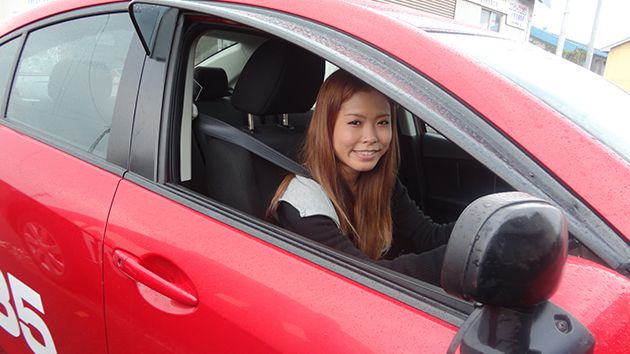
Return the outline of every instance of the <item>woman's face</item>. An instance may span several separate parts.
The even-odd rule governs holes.
[[[342,104],[336,119],[333,134],[333,147],[337,158],[340,163],[342,175],[347,182],[352,185],[360,173],[372,170],[389,148],[392,137],[390,106],[386,97],[375,91],[357,92]]]

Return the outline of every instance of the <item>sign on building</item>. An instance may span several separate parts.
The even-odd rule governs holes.
[[[506,19],[506,24],[515,27],[525,30],[527,29],[528,18],[529,16],[529,11],[528,7],[523,5],[517,1],[513,0],[510,4]]]

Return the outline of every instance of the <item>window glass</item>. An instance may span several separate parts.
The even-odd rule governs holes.
[[[133,27],[127,15],[121,13],[86,18],[65,22],[38,30],[28,36],[20,61],[9,102],[7,117],[62,141],[105,158],[108,138],[121,73],[133,33]]]
[[[213,55],[231,46],[237,42],[235,42],[230,40],[212,37],[213,36],[202,36],[199,40],[195,49],[195,65],[199,64]]]
[[[500,28],[500,24],[502,15],[498,13],[486,9],[482,9],[480,19],[480,23],[483,27],[492,31],[499,32]]]
[[[18,42],[17,40],[13,40],[0,46],[0,101],[4,98],[8,84],[9,78],[10,78],[11,68],[15,55],[17,47]]]

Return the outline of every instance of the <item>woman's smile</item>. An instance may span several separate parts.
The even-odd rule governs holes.
[[[381,150],[379,149],[372,149],[370,150],[353,150],[352,152],[357,155],[359,159],[368,160],[370,160],[376,157],[377,155]]]

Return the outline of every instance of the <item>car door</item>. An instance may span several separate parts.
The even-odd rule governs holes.
[[[417,171],[416,180],[407,183],[423,186],[415,198],[419,204],[422,203],[423,211],[439,222],[446,222],[455,218],[474,200],[485,195],[513,190],[513,188],[482,164],[455,144],[433,129],[419,120],[415,135],[406,137],[411,148],[416,148],[414,161],[402,161],[408,163],[410,169]]]
[[[145,44],[149,50],[141,85],[132,143],[130,169],[118,188],[109,218],[105,240],[104,263],[105,302],[109,352],[114,353],[143,352],[302,352],[306,351],[339,352],[403,352],[407,351],[445,352],[466,311],[443,304],[456,301],[434,286],[403,280],[414,292],[404,291],[392,281],[400,277],[350,258],[280,229],[268,223],[188,190],[171,175],[180,166],[173,166],[174,146],[180,146],[171,130],[177,131],[174,111],[181,112],[182,92],[178,92],[178,78],[185,76],[186,48],[190,48],[186,24],[194,28],[194,22],[228,24],[237,16],[250,27],[268,30],[258,21],[246,20],[258,9],[246,7],[234,9],[229,4],[186,4],[188,11],[143,5],[141,13],[153,18],[153,26],[145,18],[137,22],[148,29]],[[296,18],[289,18],[287,26],[273,34],[291,40],[297,26],[304,29],[305,23]],[[388,280],[374,275],[383,273],[393,277]],[[270,12],[266,16],[285,16],[280,13]]]
[[[106,352],[105,327],[103,311],[102,264],[102,243],[107,218],[114,194],[124,170],[128,147],[117,142],[129,141],[130,130],[123,127],[131,121],[134,96],[132,69],[125,71],[132,48],[141,44],[133,41],[133,27],[121,4],[65,13],[30,25],[7,35],[0,45],[0,95],[4,114],[0,122],[0,258],[0,353],[65,353]]]

